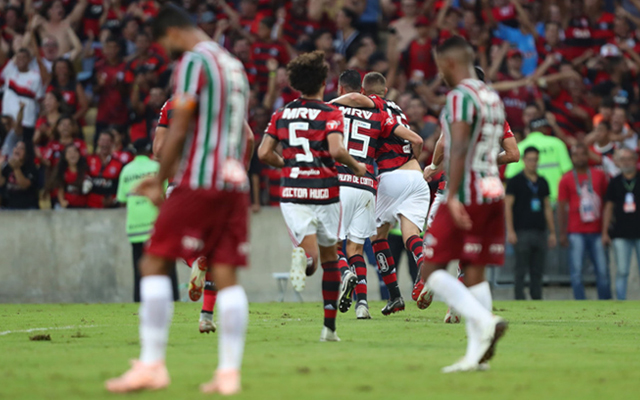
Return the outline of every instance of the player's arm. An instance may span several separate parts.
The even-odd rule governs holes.
[[[282,168],[285,166],[284,159],[276,152],[276,148],[279,142],[272,136],[268,134],[265,134],[258,150],[258,157],[260,161],[270,166],[277,168]]]
[[[551,247],[555,247],[557,242],[553,214],[553,209],[550,200],[549,195],[544,198],[545,213],[545,217],[549,231],[548,246]]]
[[[512,194],[507,194],[505,197],[505,216],[507,232],[507,239],[510,244],[515,245],[517,242],[517,236],[514,227],[513,210],[513,206],[515,202],[515,196]]]
[[[252,130],[248,122],[245,119],[244,124],[244,128],[246,144],[247,156],[246,167],[248,171],[250,165],[252,156],[255,149],[255,138]]]
[[[447,205],[453,218],[455,223],[459,228],[467,230],[471,228],[472,222],[462,203],[458,199],[458,193],[464,175],[465,163],[469,145],[471,128],[470,124],[464,121],[455,121],[450,125],[451,139],[451,145],[449,167],[449,190],[447,200]]]
[[[568,246],[567,227],[567,209],[568,203],[564,200],[558,200],[557,205],[557,212],[559,231],[559,241],[562,246],[566,247]]]
[[[423,140],[421,136],[415,132],[412,131],[401,124],[398,124],[394,132],[394,134],[402,139],[406,140],[410,142],[412,146],[413,153],[416,158],[421,154],[423,146]]]
[[[337,131],[329,134],[327,137],[329,148],[329,152],[334,159],[350,168],[356,176],[361,177],[366,174],[366,169],[365,165],[357,161],[349,154],[347,149],[344,146],[344,139],[342,133]]]
[[[337,103],[345,105],[350,107],[365,108],[376,108],[374,101],[368,97],[363,95],[359,93],[348,93],[333,100],[329,103]]]
[[[602,234],[601,238],[604,245],[608,245],[611,243],[611,239],[609,235],[609,228],[612,220],[614,205],[613,201],[606,201],[603,212]]]
[[[504,150],[498,156],[498,165],[502,165],[511,163],[519,161],[520,157],[520,152],[516,141],[514,137],[510,137],[503,140],[501,145]]]
[[[425,168],[423,174],[425,180],[429,182],[431,181],[433,177],[437,172],[439,170],[444,158],[444,141],[443,134],[441,134],[438,139],[435,145],[434,149],[434,153],[432,159],[432,163]]]
[[[155,133],[153,143],[153,153],[158,159],[160,156],[160,152],[167,132],[167,128],[163,126],[158,125],[155,131]]]

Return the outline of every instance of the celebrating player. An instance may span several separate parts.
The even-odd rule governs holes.
[[[420,233],[424,226],[429,207],[430,197],[429,187],[422,177],[422,171],[416,158],[422,149],[423,142],[420,136],[406,128],[407,122],[403,112],[394,102],[382,98],[387,94],[386,79],[376,71],[366,74],[363,80],[363,87],[365,95],[350,93],[334,100],[339,103],[354,107],[383,110],[394,116],[399,123],[391,135],[380,139],[376,156],[379,172],[379,182],[376,207],[377,234],[372,237],[372,244],[380,273],[390,293],[390,299],[382,311],[383,316],[405,309],[405,305],[398,286],[395,265],[387,240],[390,229],[399,221],[406,248],[412,252],[419,267],[423,261],[423,248]]]
[[[497,93],[477,78],[473,66],[474,55],[471,46],[463,39],[455,35],[441,44],[436,51],[436,62],[440,72],[448,85],[453,88],[448,95],[446,104],[441,117],[445,142],[445,159],[449,184],[444,206],[439,208],[429,232],[425,235],[424,248],[425,261],[421,270],[426,283],[418,298],[419,302],[432,291],[466,318],[468,343],[466,355],[458,362],[442,370],[452,372],[477,370],[493,356],[496,343],[504,333],[507,327],[506,321],[492,314],[492,301],[490,288],[484,277],[486,264],[504,264],[504,191],[499,175],[497,160],[500,149],[500,141],[504,134],[505,115],[503,105]],[[448,262],[459,258],[468,288],[445,270]]]
[[[344,117],[338,107],[322,102],[328,70],[323,52],[318,51],[299,56],[287,65],[287,72],[291,86],[303,95],[273,114],[258,153],[260,160],[274,167],[282,168],[281,189],[281,209],[295,247],[292,255],[291,278],[292,285],[298,292],[304,288],[305,277],[314,274],[317,265],[318,251],[323,270],[322,290],[324,302],[324,326],[321,333],[320,341],[339,341],[336,331],[335,322],[341,277],[339,270],[339,259],[336,249],[341,218],[338,175],[334,160],[346,165],[359,179],[367,173],[365,165],[356,161],[343,145]],[[283,156],[275,152],[278,142],[282,142]]]
[[[507,121],[505,121],[504,132],[500,145],[504,150],[498,154],[497,165],[503,165],[519,161],[520,157],[520,153],[513,133]],[[435,146],[432,162],[429,166],[425,167],[424,176],[427,181],[431,181],[433,176],[438,172],[444,158],[444,134],[441,134]],[[446,180],[443,178],[440,183],[434,200],[431,206],[427,220],[427,230],[429,229],[440,205],[444,201],[445,197]],[[447,310],[444,321],[446,323],[460,323],[460,314],[451,308]],[[419,278],[414,286],[411,298],[415,301],[422,290],[424,286],[424,281]],[[419,304],[419,308],[423,309],[427,308],[430,304],[432,296],[424,296],[423,301]],[[483,69],[476,66],[475,71],[478,79],[484,82],[485,75]],[[464,283],[462,271],[458,266],[458,279]],[[442,129],[446,129],[447,125],[443,122]]]
[[[143,389],[160,389],[169,385],[169,375],[164,362],[170,322],[173,312],[170,283],[167,273],[168,266],[178,257],[187,258],[197,255],[206,255],[219,290],[218,305],[221,324],[219,339],[219,364],[213,381],[200,387],[203,392],[217,392],[226,396],[240,391],[240,372],[248,314],[248,303],[244,290],[237,283],[236,268],[246,264],[247,244],[248,179],[243,163],[249,146],[245,128],[249,87],[242,64],[195,26],[190,16],[180,7],[166,5],[153,20],[153,35],[171,54],[184,53],[176,69],[173,117],[161,151],[159,175],[142,182],[137,191],[148,197],[156,204],[162,203],[164,193],[163,182],[169,178],[173,168],[180,160],[180,171],[175,180],[176,186],[171,195],[162,206],[141,264],[141,302],[140,315],[141,357],[126,374],[106,382],[107,390],[114,392],[127,392]]]
[[[188,292],[189,296],[192,301],[198,301],[204,292],[203,305],[200,313],[199,322],[199,329],[200,333],[207,333],[215,332],[217,328],[213,320],[213,313],[217,297],[217,290],[212,280],[211,274],[208,270],[208,263],[205,257],[202,256],[198,257],[193,257],[185,262],[191,269],[191,274],[188,286]],[[162,106],[153,142],[153,153],[159,155],[166,136],[173,111],[172,97]],[[173,189],[172,183],[166,193],[167,197]]]

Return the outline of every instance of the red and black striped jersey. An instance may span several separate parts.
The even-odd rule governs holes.
[[[404,165],[413,158],[413,154],[410,142],[409,142],[393,134],[379,140],[378,149],[375,156],[378,167],[379,174],[392,171]],[[391,115],[399,124],[408,127],[408,122],[406,116],[398,105],[392,101],[384,99],[376,95],[371,95],[370,97],[378,109],[385,111]]]
[[[267,42],[256,40],[251,46],[251,61],[256,72],[255,78],[258,85],[260,93],[266,93],[268,84],[269,71],[267,67],[267,62],[269,59],[273,59],[277,60],[280,66],[285,66],[289,61],[289,54],[284,44],[280,42]]]
[[[376,194],[378,183],[375,173],[374,161],[380,141],[391,136],[399,123],[386,111],[377,108],[369,109],[362,109],[345,106],[335,102],[344,115],[344,134],[345,146],[352,157],[366,165],[367,173],[364,177],[356,177],[348,167],[341,164],[337,165],[341,186],[347,186],[370,191]]]
[[[157,127],[168,128],[169,122],[171,120],[173,109],[173,97],[165,102],[160,111]]]
[[[335,163],[330,153],[327,139],[330,134],[343,134],[344,126],[344,118],[342,112],[335,106],[316,100],[300,98],[290,103],[273,114],[265,133],[281,143],[285,167],[282,167],[280,201],[301,204],[331,204],[339,201],[339,190],[338,175]]]

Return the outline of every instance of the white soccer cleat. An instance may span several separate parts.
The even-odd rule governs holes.
[[[207,261],[205,257],[200,257],[194,261],[191,267],[191,274],[188,287],[188,292],[189,298],[193,301],[198,301],[203,293],[205,283],[206,275],[208,268]]]
[[[496,316],[492,316],[491,322],[487,325],[483,327],[478,352],[474,358],[477,359],[479,364],[485,363],[493,357],[495,353],[495,348],[497,343],[505,333],[508,327],[507,321],[500,317]]]
[[[299,247],[295,247],[292,253],[292,259],[290,273],[290,279],[293,289],[298,292],[302,292],[305,288],[306,280],[306,273],[307,259],[305,251]]]
[[[450,308],[449,308],[445,316],[444,321],[445,323],[454,324],[460,323],[461,319],[461,317],[454,309]]]
[[[355,311],[357,319],[371,319],[371,314],[370,314],[367,302],[363,300],[362,300],[357,303]]]
[[[199,329],[200,333],[212,333],[216,332],[217,327],[215,323],[212,321],[206,320],[203,320],[199,321]]]
[[[336,331],[334,331],[325,326],[323,326],[323,328],[321,332],[320,341],[321,342],[338,342],[341,340],[340,339],[337,335]]]
[[[478,363],[471,361],[464,357],[459,361],[449,366],[445,367],[440,371],[443,373],[448,373],[467,372],[478,371],[479,367]]]

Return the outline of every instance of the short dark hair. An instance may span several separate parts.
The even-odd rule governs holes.
[[[103,135],[108,135],[112,142],[113,141],[115,140],[115,137],[113,133],[108,131],[101,131],[98,136],[98,138]]]
[[[31,52],[26,48],[24,47],[22,47],[18,49],[17,54],[21,53],[25,53],[26,54],[30,57],[31,56]]]
[[[524,151],[523,155],[525,156],[529,153],[535,153],[539,155],[539,153],[540,153],[538,149],[532,146],[528,146]]]
[[[116,43],[119,47],[121,44],[119,40],[116,36],[112,35],[109,35],[105,41],[107,43]]]
[[[289,80],[292,87],[304,95],[314,95],[318,93],[325,82],[328,74],[328,67],[325,62],[325,55],[323,51],[315,51],[313,52],[300,55],[289,63],[286,68]]]
[[[454,35],[443,42],[437,46],[436,53],[444,53],[453,50],[472,50],[471,45],[467,41],[467,40],[462,37],[458,35]]]
[[[350,92],[358,91],[359,92],[361,88],[361,77],[359,72],[352,69],[350,69],[345,71],[340,75],[339,80],[339,84],[346,90]]]
[[[608,121],[602,120],[596,125],[598,126],[603,125],[607,130],[611,130],[611,123]]]
[[[383,75],[378,72],[369,72],[364,76],[362,84],[366,92],[370,94],[378,94],[383,93],[386,86],[386,79]]]
[[[600,105],[600,107],[609,108],[614,108],[615,106],[615,102],[613,98],[614,97],[608,96],[610,97],[605,97],[602,101]]]
[[[259,23],[264,25],[268,28],[271,29],[275,26],[276,20],[274,17],[267,16],[267,17],[262,18]]]
[[[346,17],[350,19],[350,24],[353,28],[355,26],[359,18],[357,13],[350,9],[351,8],[344,7],[340,10],[345,14]]]
[[[179,28],[184,29],[195,28],[196,26],[187,12],[183,9],[173,4],[169,3],[162,7],[158,14],[154,19],[152,25],[152,32],[154,40],[157,40],[165,36],[168,28]]]

